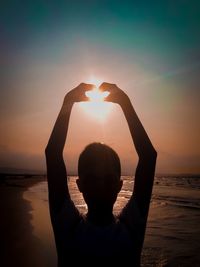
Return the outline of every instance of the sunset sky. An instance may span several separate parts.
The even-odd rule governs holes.
[[[200,173],[200,84],[200,1],[189,0],[175,1],[120,1],[116,0],[54,1],[30,1],[1,1],[0,7],[1,27],[1,66],[0,109],[0,167],[7,167],[37,170],[45,170],[44,150],[64,97],[67,92],[82,82],[87,82],[93,77],[111,83],[115,83],[128,94],[137,113],[158,153],[156,173]],[[96,118],[84,110],[81,105],[77,104],[73,108],[65,151],[65,158],[68,171],[75,173],[79,154],[88,143],[96,141],[104,142],[114,148],[118,153],[121,159],[123,173],[132,174],[137,163],[137,157],[125,119],[119,106],[110,104],[111,108],[103,120]]]

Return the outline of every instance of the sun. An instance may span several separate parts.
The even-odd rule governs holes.
[[[98,89],[100,88],[95,87],[93,90],[89,91],[88,90],[85,94],[89,99],[92,102],[103,102],[105,98],[109,95],[109,92],[107,91],[103,92]]]
[[[94,118],[102,121],[105,120],[111,109],[111,104],[103,100],[110,94],[108,91],[102,92],[99,88],[99,87],[103,81],[102,79],[99,79],[93,76],[87,81],[87,82],[95,85],[94,89],[89,91],[85,92],[85,94],[88,98],[89,101],[87,102],[82,102],[81,105],[85,112]]]
[[[93,75],[91,75],[89,79],[88,78],[87,83],[94,84],[97,88],[102,84],[104,80],[100,78],[98,78]]]

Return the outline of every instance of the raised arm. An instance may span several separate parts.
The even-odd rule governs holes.
[[[128,124],[130,131],[139,159],[139,161],[136,169],[135,178],[134,188],[132,197],[136,202],[140,212],[140,214],[145,222],[147,219],[148,213],[151,196],[154,177],[156,160],[157,154],[151,142],[134,109],[132,105],[130,100],[126,94],[114,84],[103,83],[99,89],[105,90],[110,92],[110,95],[106,99],[106,101],[117,103],[121,106]]]
[[[88,99],[85,95],[85,91],[91,90],[93,87],[93,85],[81,83],[79,86],[72,90],[65,96],[64,101],[56,121],[46,148],[45,150],[47,169],[47,177],[48,185],[49,199],[50,211],[57,212],[62,206],[65,200],[70,200],[69,190],[67,184],[67,174],[64,162],[63,155],[63,151],[67,135],[70,116],[73,104],[76,102],[87,101]]]

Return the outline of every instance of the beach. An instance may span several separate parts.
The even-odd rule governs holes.
[[[0,206],[1,220],[0,225],[1,247],[1,263],[0,265],[4,267],[19,266],[23,267],[28,266],[32,267],[41,266],[45,266],[45,259],[42,254],[42,244],[39,238],[32,234],[34,228],[31,223],[32,216],[31,214],[32,208],[31,203],[23,198],[23,195],[26,190],[35,184],[41,182],[45,178],[35,178],[23,179],[13,178],[0,185]]]
[[[155,179],[146,232],[142,256],[142,266],[153,267],[169,266],[173,267],[178,266],[193,266],[195,267],[200,266],[200,228],[199,224],[200,218],[200,200],[199,191],[200,187],[199,178],[171,177],[160,177]],[[48,208],[47,189],[46,177],[23,179],[14,179],[0,185],[0,197],[1,195],[0,208],[2,216],[0,225],[1,243],[1,259],[3,259],[3,267],[20,266],[22,267],[27,266],[33,267],[40,266],[52,267],[56,266],[56,252],[49,214]],[[113,211],[117,214],[129,199],[133,185],[133,180],[129,177],[124,177],[124,184]],[[70,191],[72,198],[81,212],[86,212],[86,206],[81,195],[78,191],[75,183],[76,177],[70,177],[69,182]]]

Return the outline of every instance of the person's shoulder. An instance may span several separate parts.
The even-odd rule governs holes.
[[[122,210],[118,216],[118,218],[119,222],[125,225],[131,234],[137,235],[137,233],[142,233],[146,225],[145,220],[141,214],[140,210],[137,204],[137,201],[132,197],[126,205]]]

